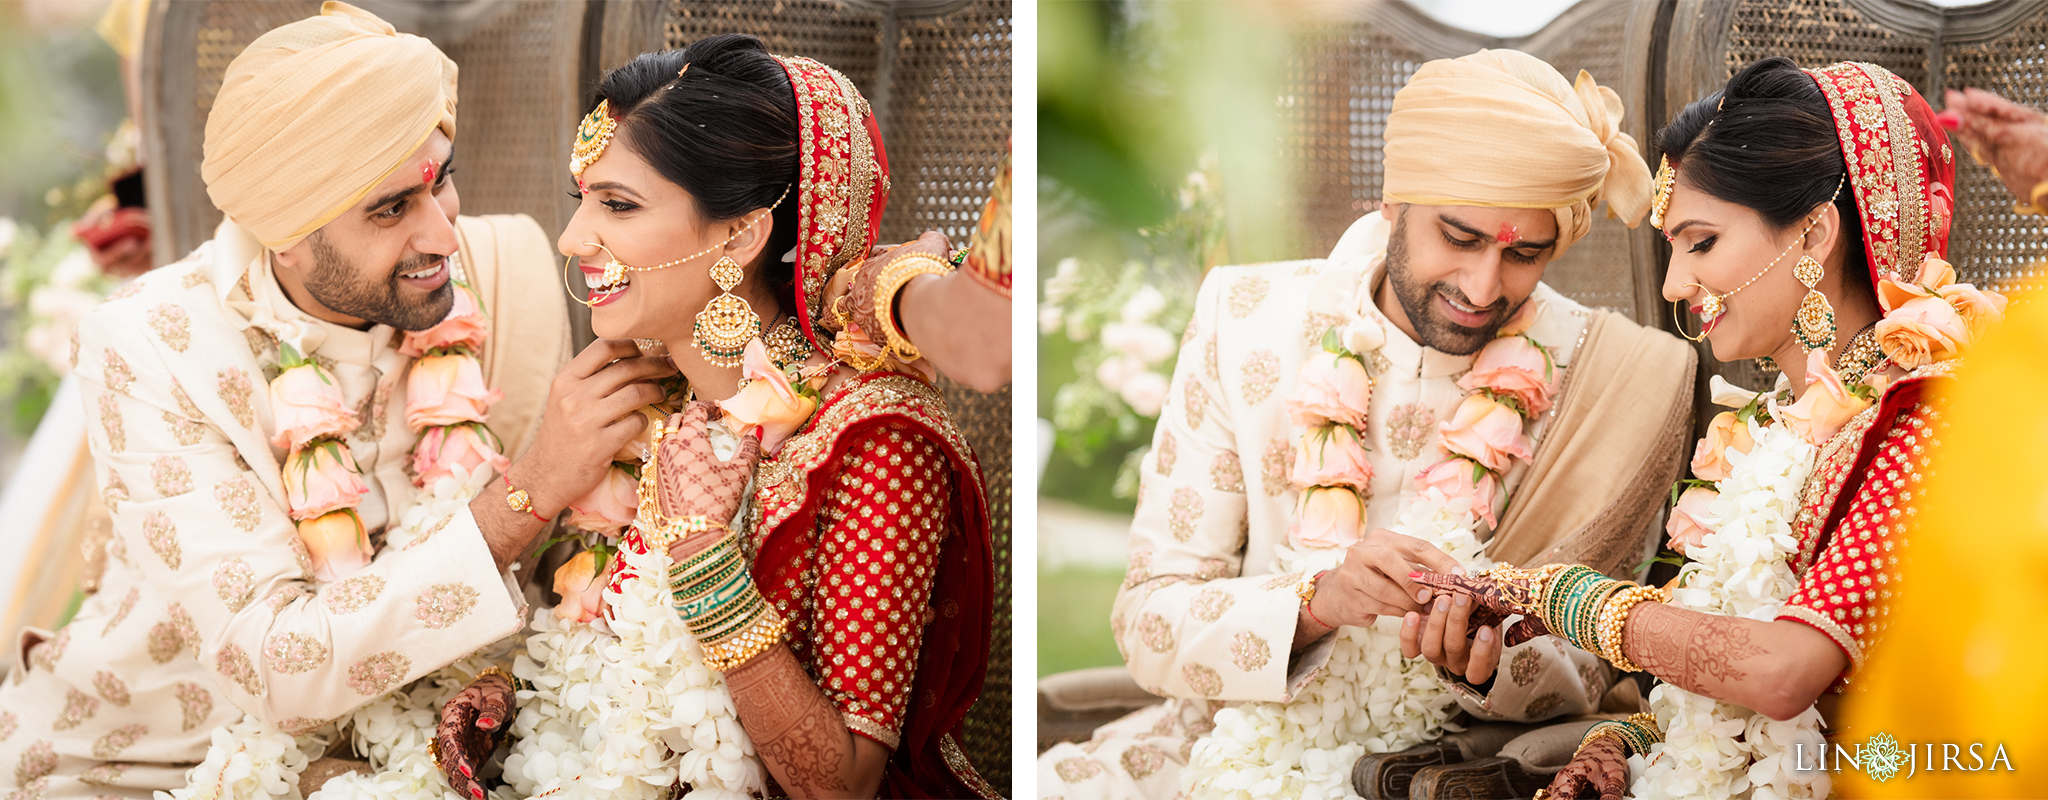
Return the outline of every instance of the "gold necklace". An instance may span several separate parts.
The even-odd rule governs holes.
[[[1874,332],[1876,322],[1871,322],[1850,339],[1836,363],[1836,368],[1845,385],[1853,386],[1863,382],[1865,377],[1886,359],[1885,355]]]

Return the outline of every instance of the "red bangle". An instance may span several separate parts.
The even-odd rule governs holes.
[[[1313,611],[1311,605],[1304,603],[1303,608],[1315,622],[1327,628],[1336,628],[1321,620]]]

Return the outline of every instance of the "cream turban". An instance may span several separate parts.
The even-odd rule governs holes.
[[[1633,138],[1618,129],[1624,112],[1619,96],[1582,71],[1572,86],[1550,64],[1514,50],[1483,50],[1465,57],[1426,62],[1396,95],[1384,134],[1384,200],[1395,203],[1553,209],[1557,217],[1559,254],[1590,230],[1592,209],[1606,198],[1610,215],[1633,228],[1650,206],[1651,176]]]
[[[287,249],[356,204],[438,128],[454,137],[457,66],[426,38],[400,33],[382,19],[344,3],[327,0],[319,16],[287,24],[256,38],[228,67],[206,124],[202,173],[211,200],[231,219],[273,251]]]

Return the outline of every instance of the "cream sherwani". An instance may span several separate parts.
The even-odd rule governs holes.
[[[1474,360],[1420,346],[1387,321],[1372,299],[1381,282],[1388,225],[1375,213],[1356,222],[1328,259],[1216,268],[1205,278],[1148,457],[1130,542],[1130,566],[1112,616],[1113,632],[1138,684],[1170,700],[1104,726],[1085,745],[1059,744],[1040,757],[1040,794],[1073,798],[1172,797],[1181,791],[1179,774],[1197,738],[1212,729],[1214,712],[1236,701],[1287,701],[1317,676],[1333,645],[1330,636],[1289,658],[1300,602],[1294,591],[1299,573],[1275,574],[1275,547],[1287,543],[1297,495],[1287,478],[1303,428],[1290,420],[1286,405],[1300,365],[1332,325],[1373,320],[1386,333],[1364,433],[1374,471],[1366,523],[1395,530],[1398,514],[1417,496],[1416,476],[1445,457],[1438,428],[1468,392],[1455,385]],[[1439,672],[1464,709],[1482,720],[1533,721],[1592,710],[1613,678],[1610,667],[1554,637],[1542,637],[1506,650],[1490,692],[1484,695]],[[1591,311],[1541,284],[1531,298],[1545,307],[1529,334],[1567,366],[1582,343]],[[1503,477],[1510,505],[1529,467],[1519,463]],[[1539,447],[1552,416],[1545,414],[1531,428]]]
[[[286,451],[273,447],[267,380],[276,374],[280,341],[289,341],[329,369],[363,422],[343,437],[370,488],[357,509],[376,542],[416,500],[408,469],[415,435],[404,423],[407,359],[395,349],[402,334],[385,325],[358,331],[314,320],[291,305],[264,262],[261,245],[231,222],[184,261],[144,275],[93,312],[80,326],[76,372],[82,382],[94,468],[115,529],[102,586],[60,632],[25,631],[0,698],[0,784],[44,797],[133,796],[184,785],[184,770],[203,757],[213,728],[252,714],[288,732],[307,731],[519,629],[525,602],[510,573],[500,571],[467,507],[430,523],[410,546],[382,548],[372,564],[336,583],[318,582],[288,515],[280,467]],[[514,454],[531,437],[549,380],[569,351],[566,313],[559,303],[489,305],[513,286],[545,281],[549,241],[528,217],[461,218],[462,248],[455,261],[477,281],[496,326],[486,354],[487,380],[508,392],[489,420]],[[498,360],[488,350],[502,347],[526,361]]]

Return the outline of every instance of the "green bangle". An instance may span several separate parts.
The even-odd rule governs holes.
[[[702,551],[681,562],[673,564],[670,569],[671,578],[678,577],[708,562],[731,556],[740,555],[740,549],[736,547],[737,539],[736,533],[716,540]]]
[[[680,614],[686,619],[697,617],[715,610],[738,597],[747,585],[748,579],[744,573],[735,573],[732,578],[713,590],[686,598],[679,598],[676,606]]]
[[[735,562],[718,568],[715,572],[710,573],[682,585],[672,585],[671,592],[672,596],[680,600],[709,593],[731,581],[736,576],[745,576],[744,563]]]
[[[756,592],[745,596],[731,607],[730,611],[722,614],[716,619],[706,619],[703,624],[690,626],[700,642],[708,645],[722,641],[751,625],[757,617],[767,609],[766,601]]]
[[[707,635],[721,630],[734,620],[746,617],[749,609],[754,606],[759,595],[758,591],[743,591],[730,600],[705,614],[694,617],[683,617],[684,622],[701,641]]]

